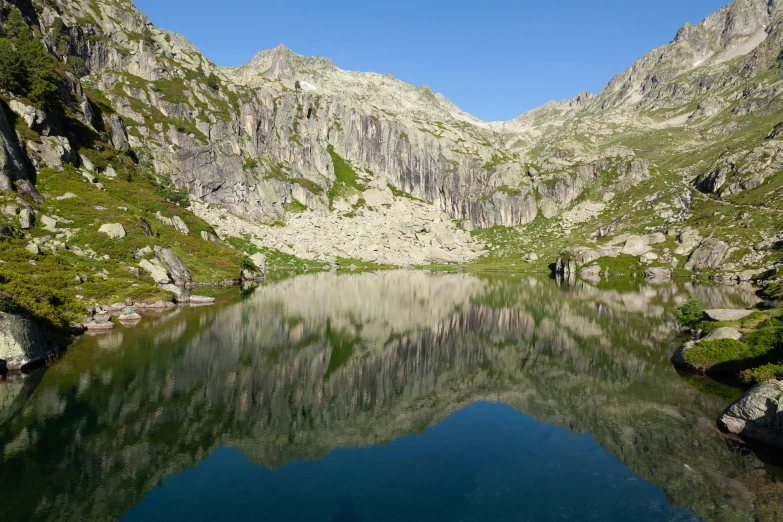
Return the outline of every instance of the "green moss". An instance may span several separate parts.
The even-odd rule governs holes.
[[[750,350],[749,346],[733,339],[721,339],[723,340],[704,341],[687,351],[684,355],[685,360],[693,364],[698,367],[709,369],[723,363],[732,362],[736,362],[746,357]]]
[[[328,151],[332,159],[335,173],[335,181],[333,185],[327,193],[331,208],[335,199],[340,198],[345,198],[356,193],[362,192],[365,188],[360,182],[357,174],[349,162],[348,162],[336,153],[333,146],[329,144]]]

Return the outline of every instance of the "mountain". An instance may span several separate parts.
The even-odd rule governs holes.
[[[696,25],[686,24],[671,43],[657,48],[611,80],[601,92],[550,103],[507,122],[481,122],[429,88],[409,85],[388,75],[343,71],[326,58],[300,56],[283,46],[259,52],[248,64],[233,68],[218,68],[184,37],[157,28],[128,0],[3,0],[3,19],[16,12],[56,62],[58,100],[47,108],[33,107],[25,91],[5,86],[5,123],[0,118],[0,187],[25,189],[46,167],[76,172],[92,166],[97,181],[109,187],[118,169],[141,169],[149,180],[189,199],[180,210],[207,232],[242,248],[296,263],[370,262],[395,265],[468,264],[475,268],[543,268],[559,259],[567,272],[593,264],[592,272],[643,273],[647,268],[688,270],[731,280],[761,278],[780,262],[782,136],[783,110],[783,1],[736,0]],[[54,194],[43,194],[51,213],[63,214]],[[165,226],[152,212],[144,219]]]

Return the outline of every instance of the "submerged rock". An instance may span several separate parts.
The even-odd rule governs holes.
[[[8,370],[19,370],[30,364],[43,361],[54,355],[57,351],[42,333],[33,321],[18,315],[0,312],[0,359]]]
[[[726,432],[738,436],[743,439],[760,443],[770,447],[783,449],[783,382],[775,381],[770,381],[765,383],[758,384],[725,410],[718,421],[719,427]]]

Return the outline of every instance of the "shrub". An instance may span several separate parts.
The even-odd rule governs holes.
[[[744,370],[740,374],[740,379],[744,382],[748,384],[768,381],[770,380],[783,378],[783,366],[776,364],[767,364],[757,368]]]
[[[685,304],[675,310],[675,315],[680,323],[686,326],[694,326],[702,320],[703,316],[703,308],[701,300],[691,298]]]
[[[211,89],[216,90],[216,91],[220,89],[220,85],[219,80],[213,71],[208,77],[207,80],[207,84]]]

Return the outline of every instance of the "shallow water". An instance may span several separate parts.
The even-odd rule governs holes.
[[[681,377],[671,367],[673,319],[665,311],[695,294],[710,306],[744,306],[754,301],[752,288],[716,288],[617,281],[610,286],[560,285],[551,279],[522,276],[433,275],[417,272],[307,275],[265,285],[207,308],[183,309],[104,336],[79,339],[50,369],[0,384],[0,499],[4,520],[271,520],[311,521],[474,520],[782,520],[783,490],[776,481],[779,470],[725,440],[714,425],[716,417],[738,390]]]

